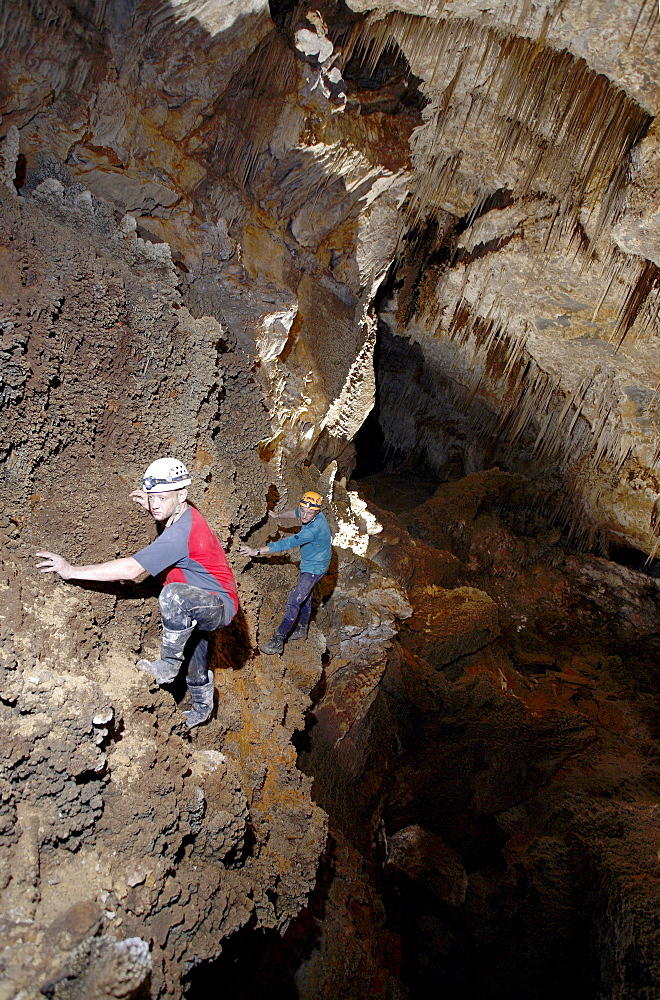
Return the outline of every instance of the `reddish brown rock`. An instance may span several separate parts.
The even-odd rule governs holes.
[[[483,592],[470,587],[460,587],[452,590],[431,585],[410,591],[414,612],[402,631],[401,639],[403,646],[436,668],[442,668],[453,661],[466,656],[491,643],[499,634],[498,612],[495,603]]]
[[[387,866],[403,873],[413,880],[425,885],[441,900],[451,906],[458,906],[464,902],[468,883],[468,878],[458,853],[446,844],[437,836],[417,825],[412,825],[398,831],[387,839]]]

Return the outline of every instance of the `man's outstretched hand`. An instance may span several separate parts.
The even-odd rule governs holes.
[[[248,546],[244,544],[239,546],[239,552],[240,554],[252,557],[256,556],[257,552],[257,549]]]
[[[37,568],[43,573],[56,572],[65,580],[70,578],[72,571],[72,566],[62,556],[48,552],[37,552],[36,556],[44,560],[43,562],[37,563]]]
[[[137,579],[145,571],[133,556],[106,561],[102,563],[79,566],[74,566],[61,556],[50,552],[39,552],[35,554],[44,561],[36,565],[42,573],[56,572],[65,580],[75,579],[96,582],[107,582],[130,581]]]
[[[133,500],[147,511],[149,510],[148,495],[145,490],[135,490],[129,495]]]

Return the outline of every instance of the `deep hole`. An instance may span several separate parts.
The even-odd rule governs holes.
[[[359,430],[355,438],[356,456],[356,464],[353,477],[356,481],[384,471],[387,460],[387,453],[383,431],[380,425],[378,403],[374,407]]]
[[[356,481],[381,473],[413,472],[434,477],[441,481],[436,471],[430,468],[420,454],[397,448],[386,440],[385,429],[396,437],[398,429],[391,421],[399,421],[399,412],[390,413],[393,399],[401,400],[401,415],[405,420],[418,417],[409,405],[409,395],[418,385],[423,386],[424,380],[432,377],[425,369],[420,347],[405,338],[390,334],[385,324],[380,321],[374,352],[374,368],[376,379],[376,393],[374,406],[355,436],[356,462],[353,477]],[[392,271],[380,293],[377,307],[382,307],[396,287],[396,276]]]
[[[656,579],[660,578],[660,560],[654,558],[650,563],[647,554],[642,551],[635,548],[619,545],[610,546],[609,555],[610,560],[628,568],[645,574]]]
[[[269,7],[272,20],[278,29],[282,30],[288,27],[292,18],[298,7],[297,0],[269,0]]]
[[[317,722],[316,718],[312,711],[308,710],[305,716],[305,728],[301,730],[296,730],[293,735],[292,742],[298,754],[309,752],[311,749],[311,737],[312,731]]]
[[[189,975],[185,995],[188,1000],[211,1000],[225,996],[237,1000],[299,1000],[294,978],[295,968],[291,968],[291,957],[284,939],[274,930],[257,930],[249,925],[231,936],[223,945],[222,955],[215,962],[199,964]]]
[[[88,784],[91,782],[103,782],[105,777],[105,767],[104,770],[99,772],[92,770],[88,770],[75,775],[75,784],[79,786]]]
[[[26,180],[27,168],[27,163],[25,155],[26,154],[20,153],[17,158],[14,180],[14,185],[18,193],[24,185]]]
[[[335,868],[335,845],[331,837],[319,862],[315,887],[310,894],[307,905],[293,921],[282,935],[274,930],[255,929],[252,921],[224,942],[221,956],[215,961],[198,965],[189,973],[185,994],[187,1000],[212,1000],[216,997],[229,997],[233,1000],[300,1000],[295,981],[295,972],[319,944],[320,933],[319,922],[324,919],[328,892]],[[277,903],[277,888],[265,890],[270,902]]]
[[[343,71],[342,75],[347,85],[347,97],[356,97],[361,104],[361,113],[384,112],[394,115],[404,112],[421,112],[428,102],[428,98],[420,90],[421,79],[412,73],[408,62],[402,51],[396,46],[388,46],[381,55],[376,65],[373,68],[362,50],[355,52]]]
[[[607,971],[599,968],[593,905],[595,873],[585,870],[569,850],[552,865],[520,871],[508,860],[507,841],[496,816],[469,817],[467,807],[464,814],[438,820],[435,832],[458,853],[471,881],[464,907],[451,907],[414,879],[386,870],[376,878],[387,913],[387,926],[401,938],[403,959],[401,977],[411,1000],[434,1000],[443,995],[455,1000],[581,1000],[596,1000],[607,988]],[[448,481],[464,475],[474,433],[467,420],[444,421],[436,376],[416,345],[393,335],[381,321],[375,355],[376,403],[355,439],[356,461],[354,476],[364,497],[392,511],[397,507],[383,502],[390,479],[393,493],[414,489],[416,480]],[[398,753],[418,782],[402,777],[403,790],[392,793],[396,804],[383,813],[389,834],[414,822],[434,830],[431,820],[441,814],[443,791],[417,765],[414,753],[443,756],[449,744],[461,742],[462,736],[447,737],[423,728],[424,716],[397,704],[399,724],[396,734]],[[648,669],[660,637],[645,635],[638,647],[613,640],[604,622],[601,642],[616,656],[602,658],[618,683],[629,683],[650,695],[657,691],[657,682]],[[499,518],[516,536],[536,536],[553,524],[552,504],[532,500],[539,490],[529,488],[530,497],[505,494],[496,502],[488,501],[481,513]],[[660,576],[659,560],[647,564],[647,554],[627,545],[602,546],[611,561],[657,580]],[[447,430],[447,440],[456,442],[456,454],[448,447],[444,466],[432,468],[419,444],[419,431],[428,416],[430,431]],[[594,640],[589,625],[606,617],[602,610],[589,615],[581,608],[585,630],[556,640],[556,645],[588,654]],[[327,810],[340,823],[345,788],[335,789],[321,762],[315,788],[326,780]],[[515,776],[515,734],[496,732],[495,741]],[[387,301],[403,284],[393,269],[382,289],[378,306],[385,312]],[[531,465],[523,442],[518,455],[511,455],[511,471],[527,472]],[[418,234],[418,246],[427,250],[437,242],[438,233],[428,226]],[[505,190],[482,207],[482,212],[503,207],[509,202]],[[544,774],[545,760],[532,757],[525,777]],[[644,722],[653,730],[659,725],[657,709],[650,703]],[[410,710],[410,731],[420,731],[406,746],[402,717]],[[403,439],[409,426],[410,451],[393,448],[387,440]],[[571,547],[574,540],[570,522],[555,544]],[[631,953],[631,983],[643,960]],[[497,422],[483,430],[483,439],[494,440]],[[531,663],[530,674],[559,668]],[[489,450],[484,447],[485,460],[472,471],[488,468]],[[457,791],[445,775],[447,798]],[[369,801],[361,788],[354,788],[359,802]],[[482,883],[487,905],[475,897]],[[445,668],[443,672],[449,682],[461,680]],[[480,770],[477,764],[466,782],[474,782]],[[303,762],[315,754],[302,745]],[[588,699],[581,688],[573,697]],[[548,915],[548,900],[557,910]],[[459,220],[455,230],[465,226],[467,220]],[[538,835],[539,853],[546,848]],[[417,503],[425,500],[420,486]],[[435,257],[442,266],[442,248]],[[401,419],[402,433],[393,425]]]

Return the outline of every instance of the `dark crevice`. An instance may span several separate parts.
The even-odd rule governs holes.
[[[295,978],[297,971],[318,945],[321,932],[320,924],[325,914],[327,896],[335,868],[335,846],[330,837],[317,871],[316,885],[309,897],[307,905],[281,935],[276,931],[256,929],[253,919],[224,943],[221,957],[215,961],[201,964],[192,969],[187,979],[185,995],[188,1000],[202,1000],[219,995],[230,997],[234,1000],[300,1000]],[[266,890],[266,897],[276,905],[278,892]]]
[[[609,549],[608,556],[610,560],[630,569],[643,573],[654,579],[660,579],[660,559],[649,560],[648,554],[638,549],[627,546],[612,544]]]
[[[357,101],[362,115],[378,112],[396,115],[407,112],[420,113],[428,103],[428,99],[420,88],[422,80],[414,75],[405,56],[398,47],[388,47],[382,54],[375,66],[371,66],[363,51],[355,51],[344,67],[342,75],[347,85],[347,97],[349,101]]]
[[[25,154],[19,153],[17,157],[14,180],[14,185],[19,194],[26,181],[27,167],[27,162]]]

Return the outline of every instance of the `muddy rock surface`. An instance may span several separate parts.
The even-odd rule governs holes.
[[[262,392],[251,373],[249,358],[212,316],[196,320],[184,305],[168,245],[146,242],[72,182],[64,185],[50,173],[27,198],[3,194],[1,274],[5,347],[4,404],[13,428],[4,455],[1,665],[3,746],[0,902],[4,924],[3,981],[6,995],[37,996],[46,987],[52,997],[121,997],[147,987],[153,995],[179,996],[196,965],[218,958],[223,940],[242,927],[284,930],[311,891],[325,840],[325,816],[310,796],[311,780],[298,771],[292,735],[303,728],[311,694],[322,676],[322,654],[332,646],[339,673],[346,662],[371,664],[373,689],[385,667],[380,649],[410,610],[403,589],[368,560],[340,547],[311,639],[277,659],[256,657],[256,642],[277,624],[297,571],[287,558],[267,566],[231,554],[252,530],[256,545],[274,535],[265,518],[270,488],[283,500],[313,485],[331,490],[335,467],[322,479],[311,470],[276,479],[254,450],[268,426]],[[189,736],[177,707],[185,689],[159,690],[134,664],[159,648],[157,583],[77,586],[34,572],[35,550],[59,551],[80,564],[133,553],[153,538],[152,522],[127,496],[165,441],[194,472],[195,499],[229,550],[240,582],[242,611],[217,641],[213,655],[218,705],[211,723]],[[340,485],[328,516],[350,541],[370,536]]]
[[[156,688],[134,667],[140,651],[158,648],[156,584],[78,587],[34,573],[34,549],[61,551],[74,561],[95,561],[133,552],[151,539],[153,530],[128,498],[145,462],[167,441],[195,471],[198,501],[226,544],[264,508],[267,484],[253,447],[260,434],[258,394],[242,353],[227,354],[221,368],[216,358],[224,332],[215,320],[194,320],[181,303],[168,247],[156,252],[132,232],[125,234],[102,206],[76,202],[77,193],[54,183],[28,201],[6,196],[2,220],[4,333],[9,356],[5,394],[14,425],[4,467],[2,671],[2,850],[3,988],[7,996],[100,997],[127,996],[148,980],[153,995],[180,995],[184,976],[195,964],[218,955],[223,938],[249,921],[269,927],[286,926],[315,880],[316,861],[325,838],[325,818],[309,797],[309,781],[298,772],[290,740],[320,669],[318,654],[290,679],[266,678],[253,658],[246,617],[242,613],[215,653],[219,693],[218,714],[203,733],[188,736],[171,693]]]
[[[385,908],[384,925],[402,951],[397,983],[405,996],[427,996],[441,985],[456,997],[624,996],[648,1000],[658,989],[660,970],[655,930],[660,904],[660,865],[658,861],[657,579],[603,558],[572,553],[529,503],[535,488],[530,481],[494,470],[439,486],[431,498],[388,515],[374,501],[393,501],[393,477],[364,481],[371,508],[387,527],[369,543],[372,559],[390,561],[389,545],[399,547],[403,578],[414,581],[407,591],[413,611],[393,641],[382,678],[365,711],[331,693],[329,707],[321,697],[303,766],[315,776],[315,793],[336,824],[369,862],[369,881]],[[333,719],[344,710],[344,727],[339,741]],[[610,600],[612,575],[618,576],[616,604]],[[432,583],[433,553],[437,554],[437,583]]]
[[[249,568],[232,552],[253,525],[265,524],[270,474],[254,450],[266,426],[261,394],[242,350],[228,346],[226,333],[214,318],[194,319],[182,303],[170,252],[124,230],[101,203],[78,200],[79,190],[53,182],[27,198],[3,195],[1,276],[6,364],[5,406],[13,427],[4,456],[2,619],[0,635],[2,758],[0,873],[3,996],[123,997],[145,988],[154,996],[180,996],[195,965],[218,957],[223,941],[242,926],[284,930],[312,889],[325,839],[325,816],[309,795],[311,780],[298,771],[291,736],[303,727],[311,691],[321,678],[323,650],[347,642],[369,662],[409,608],[401,587],[351,550],[336,569],[327,597],[357,614],[342,630],[313,631],[312,640],[276,659],[255,657],[256,639],[274,625],[298,571],[289,561]],[[159,641],[156,583],[78,586],[34,572],[34,550],[60,551],[73,561],[98,561],[135,552],[153,537],[150,519],[127,497],[165,441],[193,469],[196,501],[227,546],[241,581],[242,612],[217,642],[213,654],[218,705],[211,723],[189,736],[177,707],[184,690],[160,690],[134,666],[141,653],[154,654]],[[338,486],[336,516],[359,535],[366,531]],[[308,473],[289,482],[293,491],[317,484]]]

